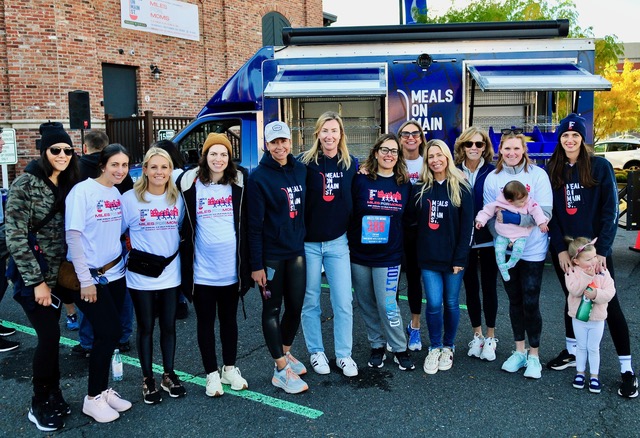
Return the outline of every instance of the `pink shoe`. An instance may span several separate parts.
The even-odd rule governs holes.
[[[83,413],[93,418],[96,422],[103,423],[111,422],[119,418],[119,413],[111,407],[109,405],[101,393],[93,399],[89,399],[88,396],[85,396],[83,406]]]
[[[132,407],[132,403],[126,400],[122,399],[120,395],[115,391],[111,387],[105,391],[102,392],[102,395],[109,406],[113,409],[118,412],[124,412]]]

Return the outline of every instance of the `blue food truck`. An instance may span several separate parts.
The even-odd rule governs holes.
[[[543,159],[549,156],[556,144],[554,120],[558,119],[557,112],[577,112],[587,119],[587,143],[592,141],[594,90],[609,90],[612,84],[594,73],[595,40],[567,38],[569,25],[567,20],[548,21],[322,28],[285,28],[282,35],[286,46],[262,48],[237,71],[213,96],[193,121],[173,138],[190,165],[196,163],[205,137],[212,132],[224,133],[231,139],[236,160],[250,170],[257,166],[264,148],[263,126],[274,120],[282,120],[292,127],[293,155],[312,146],[315,121],[326,110],[336,111],[342,116],[350,152],[360,158],[365,157],[377,137],[382,133],[394,132],[408,119],[418,119],[428,139],[443,139],[451,148],[457,136],[467,127],[473,125],[488,130],[498,141],[501,127],[521,127],[530,138],[529,151],[534,158]]]

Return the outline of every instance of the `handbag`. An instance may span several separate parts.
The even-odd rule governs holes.
[[[127,262],[127,269],[128,271],[150,277],[157,278],[161,275],[164,270],[178,255],[178,250],[172,256],[168,257],[161,256],[142,251],[132,248],[129,252]]]
[[[73,264],[69,261],[63,260],[60,265],[57,278],[57,284],[63,288],[73,291],[80,291],[80,283],[74,268]]]

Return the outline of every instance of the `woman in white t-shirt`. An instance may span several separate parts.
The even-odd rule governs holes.
[[[186,220],[182,228],[183,243],[181,247],[182,273],[182,290],[188,298],[192,298],[197,318],[197,328],[198,342],[206,375],[206,396],[217,397],[224,395],[222,384],[230,385],[231,389],[239,391],[249,387],[236,365],[238,332],[236,316],[239,299],[253,286],[248,261],[248,244],[246,240],[246,202],[244,187],[246,175],[242,169],[238,169],[232,159],[233,154],[232,145],[225,134],[211,133],[205,140],[198,166],[183,173],[178,181],[178,186],[184,200]],[[219,319],[223,366],[218,370],[215,340],[215,317]]]
[[[143,375],[143,396],[145,404],[156,404],[163,400],[156,386],[152,368],[153,362],[153,332],[157,313],[161,333],[160,342],[164,371],[161,386],[171,397],[182,397],[187,393],[174,371],[174,362],[176,343],[176,309],[181,279],[178,251],[180,241],[179,228],[184,212],[184,205],[171,176],[173,168],[172,160],[167,152],[159,148],[151,148],[147,152],[143,161],[143,174],[136,182],[133,189],[122,195],[123,223],[123,230],[128,228],[132,250],[137,250],[134,255],[130,251],[126,275],[127,281],[136,314],[137,326],[137,348]],[[165,258],[165,267],[157,277],[150,270],[136,268],[136,258],[138,251]],[[141,254],[143,261],[147,255]]]
[[[119,413],[128,410],[132,403],[121,398],[118,393],[108,387],[111,356],[121,336],[120,314],[125,298],[126,284],[120,237],[122,220],[121,195],[115,185],[123,181],[128,173],[129,156],[125,147],[119,144],[111,144],[104,148],[100,154],[98,165],[101,170],[100,176],[94,179],[88,179],[76,185],[66,198],[65,215],[65,227],[68,250],[67,259],[73,263],[81,288],[74,296],[75,303],[92,325],[94,332],[94,343],[89,362],[88,395],[84,398],[83,413],[102,423],[114,421],[119,417]]]

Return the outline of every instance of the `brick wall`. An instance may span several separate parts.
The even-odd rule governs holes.
[[[103,99],[102,68],[103,63],[137,67],[138,106],[140,113],[148,109],[161,116],[194,116],[215,92],[262,44],[261,19],[267,12],[276,11],[285,16],[294,27],[322,27],[322,0],[290,0],[268,1],[233,0],[182,0],[199,6],[200,42],[121,28],[120,23],[120,2],[116,0],[107,1],[87,0],[0,0],[0,126],[16,128],[17,133],[19,164],[9,167],[10,178],[21,171],[29,160],[36,157],[35,143],[39,124],[50,119],[60,121],[68,128],[68,92],[77,89],[90,91],[92,127],[103,128],[104,112],[99,102]],[[149,69],[150,64],[155,64],[163,71],[159,80],[154,80]],[[76,146],[80,146],[80,133],[74,130],[71,135]]]

